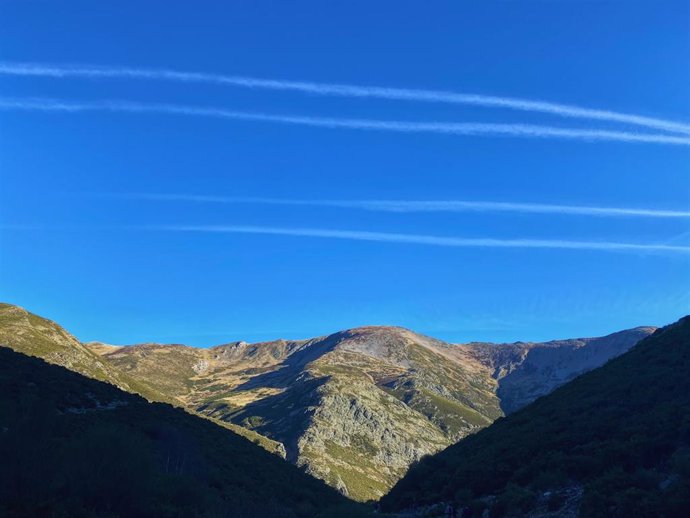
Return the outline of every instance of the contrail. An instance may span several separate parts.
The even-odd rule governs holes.
[[[590,129],[578,129],[522,124],[491,124],[468,122],[455,123],[394,121],[263,114],[250,112],[232,111],[220,108],[167,104],[148,104],[129,101],[113,100],[86,102],[63,101],[51,99],[19,98],[0,98],[0,110],[55,111],[73,113],[77,112],[100,111],[139,113],[154,113],[221,118],[227,119],[287,124],[329,128],[339,128],[416,133],[428,133],[470,136],[508,136],[528,138],[550,138],[570,140],[633,142],[677,145],[686,146],[690,145],[690,137]]]
[[[379,200],[312,200],[236,197],[178,194],[144,193],[105,194],[104,196],[110,197],[159,201],[175,201],[208,203],[255,204],[331,207],[386,212],[412,213],[421,212],[502,212],[574,215],[604,217],[690,218],[690,211],[638,208],[583,206],[506,202],[449,200],[445,201]]]
[[[169,226],[154,226],[130,227],[139,230],[205,233],[257,234],[304,237],[331,238],[338,239],[427,245],[451,247],[495,248],[565,249],[611,251],[645,252],[690,253],[690,246],[617,242],[521,239],[467,238],[393,233],[307,228],[295,228],[227,225],[216,226],[210,225],[173,225]]]
[[[160,69],[139,69],[135,68],[74,65],[61,66],[57,65],[3,62],[0,66],[0,73],[5,75],[61,78],[72,77],[97,78],[126,78],[219,84],[257,89],[293,91],[316,95],[444,103],[509,109],[529,112],[544,113],[563,117],[621,123],[690,135],[690,124],[645,116],[528,99],[428,90],[395,88],[268,79]]]
[[[549,249],[671,253],[690,254],[690,245],[674,245],[666,243],[635,243],[611,241],[586,241],[535,239],[524,239],[470,238],[427,235],[313,228],[300,228],[234,225],[140,225],[138,226],[125,226],[91,227],[92,230],[118,230],[160,232],[275,235],[282,236],[322,238],[391,243],[413,244],[448,247],[471,248]],[[34,225],[0,224],[2,230],[88,230],[86,226],[53,228]]]

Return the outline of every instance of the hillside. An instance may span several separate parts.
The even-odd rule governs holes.
[[[83,517],[96,516],[219,517],[223,516],[244,517],[269,516],[282,518],[352,516],[365,512],[327,486],[242,438],[208,421],[166,404],[150,403],[142,398],[44,361],[0,347],[0,516],[60,516]]]
[[[476,517],[487,507],[491,507],[491,516],[528,515],[531,509],[551,510],[554,516],[563,516],[579,508],[582,516],[603,517],[682,517],[690,507],[690,316],[677,323],[657,331],[628,352],[575,380],[480,432],[415,465],[382,501],[384,509],[399,510],[414,506],[426,506],[449,500],[472,506]]]

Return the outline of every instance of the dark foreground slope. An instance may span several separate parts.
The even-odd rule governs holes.
[[[690,510],[690,316],[659,330],[626,353],[603,366],[582,376],[507,418],[500,419],[488,428],[415,465],[382,501],[383,508],[397,510],[449,500],[473,507],[473,516],[480,516],[483,508],[491,507],[491,517],[510,515],[525,516],[538,507],[565,516],[564,501],[568,500],[569,510],[587,517],[686,517]]]
[[[328,487],[248,441],[212,423],[165,404],[152,403],[107,384],[4,348],[0,348],[0,516],[114,516],[274,517],[358,516],[359,508]]]

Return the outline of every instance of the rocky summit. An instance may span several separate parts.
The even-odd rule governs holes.
[[[9,304],[0,306],[0,343],[21,352],[36,356],[140,394],[150,400],[171,402],[236,432],[283,457],[357,501],[376,500],[386,493],[405,473],[412,463],[488,426],[494,421],[631,348],[655,328],[641,327],[600,338],[589,338],[541,343],[492,344],[486,343],[451,344],[398,327],[376,326],[358,328],[307,340],[279,340],[261,343],[234,342],[204,349],[175,344],[147,343],[121,347],[95,342],[83,344],[57,325]]]

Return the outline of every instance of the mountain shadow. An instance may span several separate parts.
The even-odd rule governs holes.
[[[326,485],[243,438],[206,420],[164,403],[150,403],[141,397],[124,392],[109,384],[88,378],[59,366],[0,347],[0,515],[11,517],[69,516],[74,517],[106,516],[111,517],[264,517],[296,518],[368,515],[367,510],[348,500]]]
[[[448,500],[470,508],[470,516],[527,516],[640,517],[687,517],[690,506],[690,317],[685,317],[678,322],[657,331],[627,352],[601,367],[581,376],[537,401],[437,454],[423,459],[380,501],[385,510],[423,509],[434,517],[434,506]]]
[[[326,354],[333,350],[340,341],[340,336],[344,332],[340,332],[328,336],[324,338],[318,338],[306,341],[300,345],[299,349],[288,356],[274,369],[255,376],[234,388],[238,391],[245,390],[250,390],[259,387],[267,387],[281,389],[289,388],[302,373],[306,365]]]
[[[462,346],[493,371],[492,376],[498,383],[496,391],[503,414],[509,415],[584,373],[603,365],[609,360],[628,351],[641,340],[654,332],[656,327],[642,326],[613,333],[602,337],[568,339],[537,343],[533,342],[518,342],[509,344],[475,343]]]

